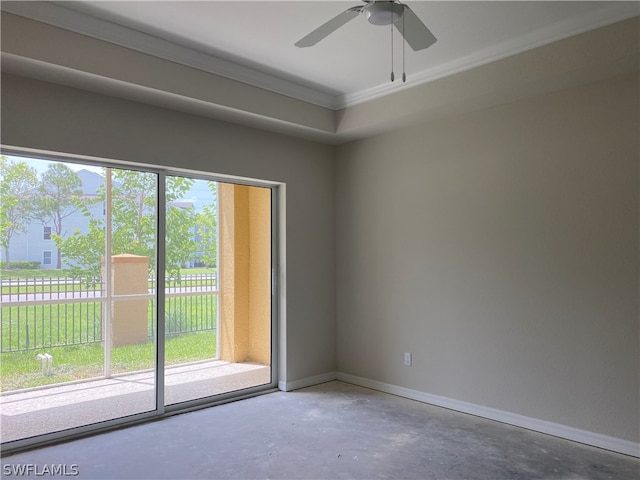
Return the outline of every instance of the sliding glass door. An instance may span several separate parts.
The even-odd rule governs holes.
[[[5,449],[62,437],[141,418],[162,415],[166,408],[177,409],[275,385],[272,360],[273,318],[273,192],[271,188],[219,182],[212,178],[127,168],[112,164],[85,164],[15,155],[0,156],[1,285],[0,314],[2,441]]]
[[[0,327],[2,355],[2,440],[8,442],[155,410],[155,339],[152,333],[157,322],[155,313],[156,296],[150,286],[156,263],[156,174],[152,173],[16,157],[2,157],[3,244]]]

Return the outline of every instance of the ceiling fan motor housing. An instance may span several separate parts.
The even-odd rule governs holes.
[[[374,25],[389,25],[396,22],[403,14],[404,8],[401,4],[394,1],[377,1],[368,4],[363,8],[366,12],[367,20]]]
[[[395,26],[406,42],[414,51],[423,50],[436,42],[436,38],[410,8],[399,0],[363,0],[365,5],[351,7],[323,24],[294,44],[299,47],[311,47],[353,19],[364,13],[370,24],[377,25],[390,25]]]

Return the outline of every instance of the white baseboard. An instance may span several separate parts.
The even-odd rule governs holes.
[[[339,372],[333,372],[334,377],[338,380],[411,399],[441,407],[501,422],[585,444],[636,457],[640,457],[640,444],[625,440],[550,422],[483,406],[423,392]]]
[[[282,381],[278,382],[278,386],[279,390],[284,391],[290,391],[315,385],[332,381],[337,379],[337,372],[328,372],[326,373],[301,379],[290,381]]]

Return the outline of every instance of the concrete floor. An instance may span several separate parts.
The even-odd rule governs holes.
[[[16,465],[33,464],[42,470],[45,465],[77,465],[79,479],[279,479],[370,479],[381,478],[404,479],[596,479],[637,480],[640,476],[640,460],[630,457],[359,387],[339,382],[332,382],[291,392],[278,392],[180,415],[157,421],[4,458],[1,469],[5,473]]]

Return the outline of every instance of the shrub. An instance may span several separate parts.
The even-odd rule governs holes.
[[[13,270],[20,269],[40,269],[40,261],[10,261],[9,269]],[[6,268],[5,263],[1,263],[1,268]]]

